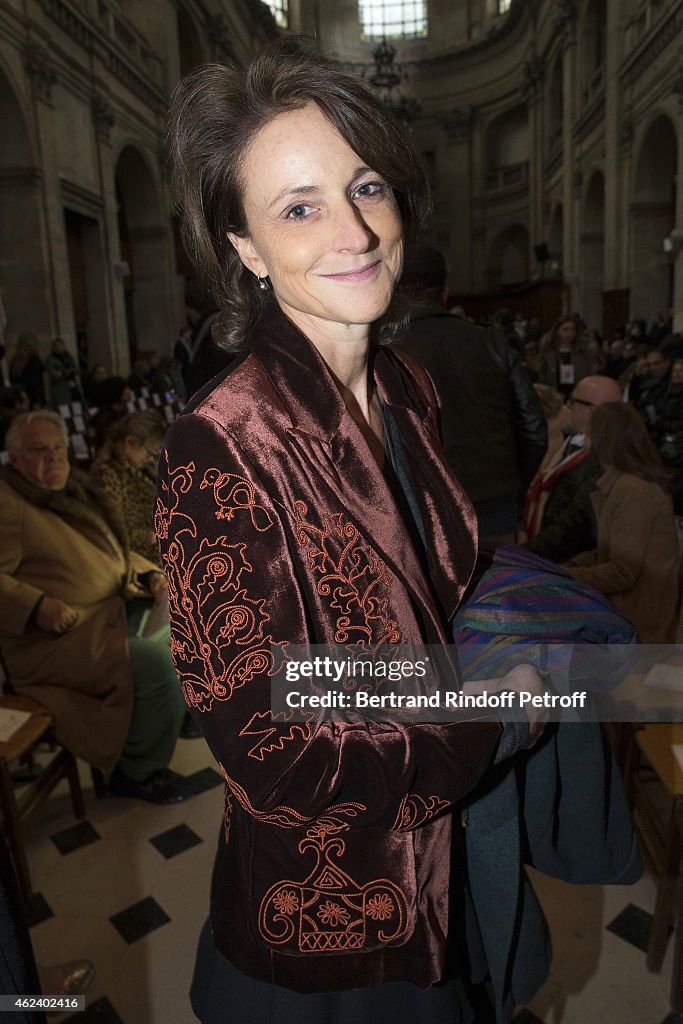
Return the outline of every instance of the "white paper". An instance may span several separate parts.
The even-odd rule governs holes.
[[[663,663],[657,663],[650,668],[644,680],[644,684],[648,686],[668,689],[683,692],[683,666],[671,665]]]
[[[0,742],[6,742],[32,717],[29,712],[6,708],[0,708]]]
[[[82,415],[78,414],[73,417],[73,421],[74,425],[76,431],[80,433],[85,433],[85,423]]]
[[[81,416],[83,412],[82,403],[78,402],[71,403],[71,408],[73,412],[76,416]]]
[[[71,417],[71,410],[69,404],[60,404],[58,407],[58,411],[60,416],[65,419]]]

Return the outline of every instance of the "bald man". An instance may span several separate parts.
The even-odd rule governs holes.
[[[525,509],[527,536],[525,548],[558,563],[564,562],[580,552],[592,549],[596,542],[596,526],[590,495],[596,485],[596,469],[588,458],[587,432],[593,410],[601,404],[622,400],[622,390],[614,379],[604,376],[590,376],[583,379],[576,385],[568,402],[570,409],[570,433],[553,461],[537,474],[529,489]]]

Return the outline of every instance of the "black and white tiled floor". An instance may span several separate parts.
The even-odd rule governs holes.
[[[27,845],[35,892],[30,908],[31,935],[38,962],[49,965],[87,956],[95,962],[98,976],[86,999],[87,1010],[70,1018],[77,1024],[191,1024],[194,1020],[187,997],[197,936],[207,911],[210,875],[222,807],[222,782],[203,740],[179,741],[172,768],[193,776],[198,794],[184,803],[165,808],[117,798],[95,800],[88,772],[82,774],[89,821],[74,824],[65,784],[59,787],[29,829]],[[550,978],[529,1006],[518,1013],[515,1024],[683,1024],[683,1019],[669,1012],[668,994],[671,972],[671,943],[661,975],[646,972],[644,951],[656,892],[649,876],[632,887],[569,886],[532,872],[532,879],[550,924],[554,953]]]

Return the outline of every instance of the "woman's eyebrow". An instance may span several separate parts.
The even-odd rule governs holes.
[[[319,187],[314,185],[302,185],[298,186],[289,186],[282,190],[272,201],[268,206],[271,208],[286,198],[290,196],[310,195],[319,193]]]
[[[284,199],[291,196],[304,196],[317,194],[321,191],[319,186],[308,184],[309,185],[287,186],[280,192],[276,196],[269,205],[269,209],[281,202]],[[356,168],[350,178],[350,184],[354,182],[358,177],[368,172],[372,172],[370,167],[363,165]]]

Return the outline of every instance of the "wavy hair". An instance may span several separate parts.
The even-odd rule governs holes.
[[[213,329],[214,340],[228,351],[238,348],[259,316],[270,294],[260,291],[255,276],[245,268],[227,236],[229,231],[244,238],[249,233],[244,210],[242,168],[245,152],[259,131],[277,116],[316,103],[325,117],[366,165],[382,176],[393,190],[402,218],[406,238],[409,242],[422,230],[431,205],[428,181],[419,164],[408,135],[388,109],[357,80],[326,59],[306,40],[292,38],[275,40],[245,68],[215,64],[201,66],[182,79],[173,94],[167,123],[172,187],[184,245],[220,311]]]
[[[645,422],[640,414],[629,404],[621,402],[607,402],[595,408],[592,413],[589,429],[592,455],[604,470],[611,467],[625,473],[629,473],[642,479],[660,485],[668,494],[670,490],[671,478],[664,466],[659,453],[649,436]]]

